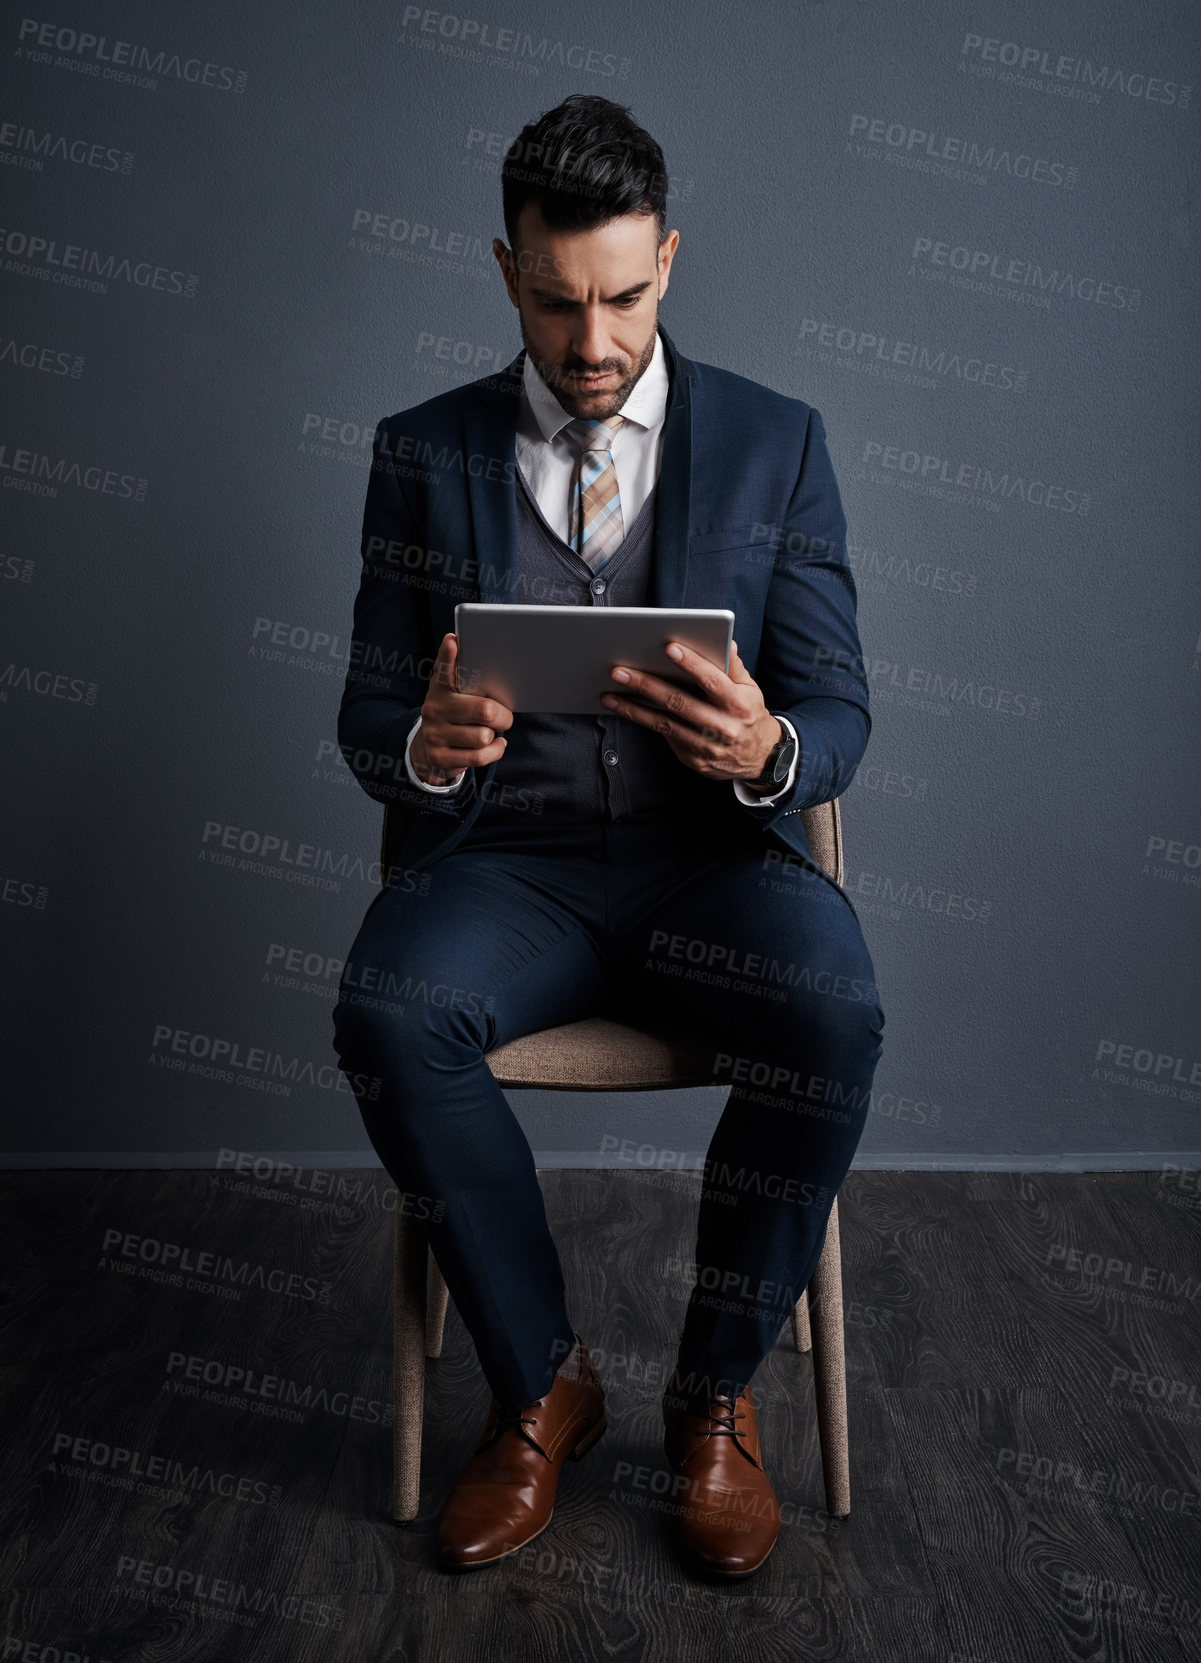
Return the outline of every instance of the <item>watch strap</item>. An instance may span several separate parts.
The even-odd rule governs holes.
[[[793,749],[798,744],[791,731],[781,722],[781,737],[773,746],[767,758],[762,773],[746,783],[752,788],[761,789],[780,783],[776,776],[776,767],[782,754]],[[785,768],[783,778],[788,774]]]

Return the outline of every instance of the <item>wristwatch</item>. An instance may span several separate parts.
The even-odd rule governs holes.
[[[769,753],[763,770],[759,776],[744,782],[748,788],[768,792],[783,781],[787,776],[797,749],[797,739],[781,722],[782,735]]]

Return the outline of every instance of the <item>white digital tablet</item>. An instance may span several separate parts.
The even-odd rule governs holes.
[[[516,604],[460,602],[454,610],[459,650],[459,690],[496,699],[515,712],[603,715],[607,712],[598,695],[609,690],[638,702],[645,702],[610,679],[610,670],[618,664],[653,673],[705,698],[697,681],[665,655],[667,642],[678,640],[727,672],[735,613],[728,609]]]

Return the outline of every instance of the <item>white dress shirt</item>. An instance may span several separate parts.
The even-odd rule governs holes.
[[[537,370],[527,350],[515,445],[517,465],[527,486],[551,528],[570,544],[571,477],[580,450],[565,428],[572,419]],[[618,413],[625,419],[612,438],[611,457],[616,470],[624,525],[630,527],[655,486],[661,465],[669,378],[662,338],[657,334],[650,362]],[[770,795],[755,795],[738,780],[731,781],[738,800],[750,807],[770,807],[793,787],[799,758],[799,743],[788,773],[779,790]],[[428,785],[415,773],[410,756],[412,742],[421,725],[420,715],[410,732],[404,755],[408,778],[421,789],[438,795],[456,792],[466,776],[465,770],[443,786]],[[794,727],[784,716],[776,716],[786,735],[796,738]]]

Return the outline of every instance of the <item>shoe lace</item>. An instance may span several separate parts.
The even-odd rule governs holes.
[[[706,1411],[709,1421],[709,1433],[726,1433],[736,1438],[741,1437],[741,1429],[736,1426],[737,1421],[747,1418],[745,1412],[737,1410],[736,1399],[718,1398],[709,1400]]]
[[[538,1422],[536,1417],[523,1415],[520,1410],[498,1412],[496,1423],[497,1428],[511,1424],[519,1427],[524,1424],[534,1425]],[[535,1400],[535,1402],[527,1407],[541,1407],[544,1400]]]
[[[523,1426],[537,1424],[536,1417],[524,1414],[522,1408],[511,1410],[498,1409],[495,1420],[490,1431],[486,1435],[482,1448],[496,1440],[506,1426],[514,1426],[520,1433]],[[539,1408],[543,1406],[544,1398],[523,1407],[528,1408]]]

